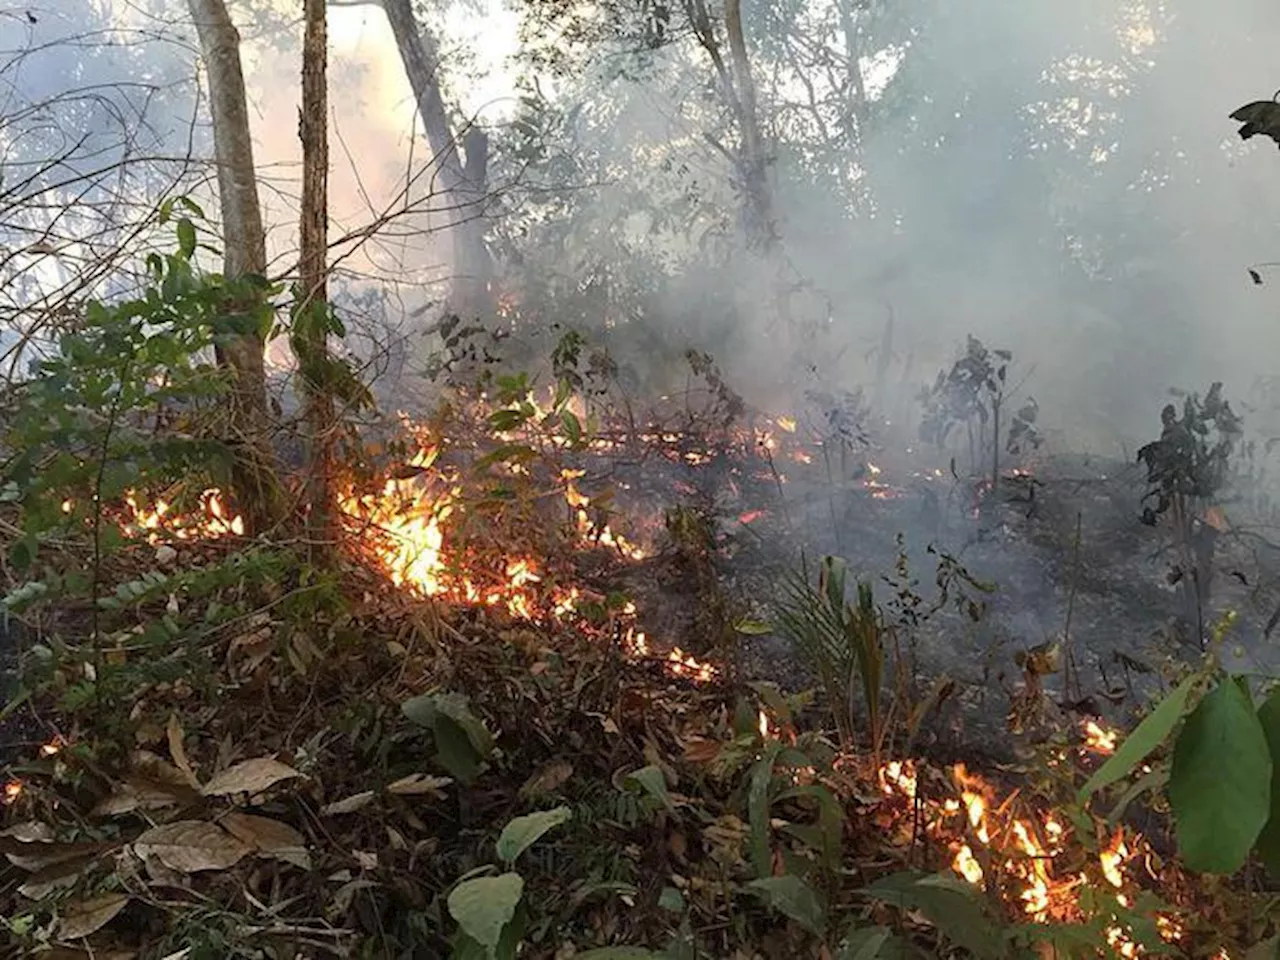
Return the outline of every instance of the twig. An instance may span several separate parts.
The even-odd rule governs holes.
[[[1078,701],[1082,696],[1082,691],[1075,665],[1073,647],[1070,641],[1070,633],[1075,599],[1079,585],[1081,564],[1082,524],[1082,512],[1078,511],[1074,544],[1074,567],[1064,624],[1063,637],[1063,644],[1065,655],[1064,678],[1064,692],[1069,700],[1071,696],[1071,680],[1074,672],[1076,683],[1076,691],[1075,696]]]

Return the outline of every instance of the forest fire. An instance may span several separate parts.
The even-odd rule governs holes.
[[[893,760],[883,765],[877,773],[882,794],[888,804],[903,803],[899,814],[905,818],[922,805],[926,834],[951,852],[950,868],[959,878],[992,894],[1036,923],[1077,923],[1084,914],[1080,898],[1089,886],[1087,867],[1080,860],[1084,846],[1073,837],[1073,831],[1051,810],[1035,810],[1014,791],[998,802],[996,787],[959,763],[948,770],[954,795],[941,791],[938,798],[920,798],[920,771],[911,760]],[[1143,838],[1117,826],[1096,854],[1096,871],[1106,888],[1114,889],[1117,904],[1130,907],[1139,888],[1133,868],[1144,864],[1152,882],[1160,880]],[[1107,942],[1116,956],[1131,958],[1149,954],[1118,919],[1106,931]],[[1114,750],[1117,733],[1090,721],[1081,730],[1082,750],[1104,755]],[[1176,916],[1161,914],[1155,919],[1160,938],[1172,944],[1183,937],[1183,927]]]
[[[199,539],[210,540],[230,536],[242,536],[245,531],[243,518],[232,513],[221,490],[217,488],[211,488],[200,493],[198,510],[179,511],[167,499],[159,498],[151,506],[140,502],[138,493],[131,491],[125,497],[126,514],[122,519],[122,525],[127,532],[143,536],[149,543],[157,544],[166,539],[191,540]],[[63,512],[70,512],[67,500],[63,505]]]

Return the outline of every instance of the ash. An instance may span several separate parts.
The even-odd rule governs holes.
[[[1008,717],[1030,684],[1042,683],[1050,709],[1101,716],[1121,723],[1165,686],[1171,668],[1198,659],[1214,624],[1230,610],[1237,615],[1222,654],[1229,669],[1263,673],[1280,665],[1280,654],[1266,638],[1266,626],[1280,603],[1280,549],[1267,538],[1267,529],[1243,502],[1228,503],[1217,517],[1223,529],[1206,531],[1213,539],[1212,562],[1201,575],[1203,602],[1188,607],[1169,530],[1141,523],[1141,501],[1147,487],[1141,466],[1105,456],[1041,456],[1031,469],[1005,472],[997,489],[944,471],[888,462],[838,485],[794,481],[781,488],[786,495],[766,517],[730,533],[729,577],[740,595],[767,596],[768,582],[803,550],[811,561],[824,552],[844,557],[857,575],[875,582],[878,600],[893,594],[886,577],[904,544],[918,592],[930,592],[939,553],[953,556],[973,577],[994,587],[977,622],[950,610],[930,620],[918,637],[914,665],[921,681],[949,676],[961,690],[956,707],[933,735],[957,743],[992,737],[1007,741]],[[806,669],[777,637],[745,638],[742,666],[749,675],[795,689],[811,685]],[[1024,669],[1030,655],[1056,645],[1068,667],[1069,690],[1061,671],[1036,681]]]

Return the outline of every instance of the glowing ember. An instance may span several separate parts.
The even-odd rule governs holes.
[[[783,431],[790,433],[795,433],[797,428],[797,421],[793,418],[786,416],[780,416],[774,421]]]
[[[974,885],[980,885],[984,878],[984,873],[968,844],[961,844],[952,863],[953,869],[968,882]]]
[[[762,709],[758,713],[758,728],[762,739],[768,740],[770,731],[770,724],[766,714]]]
[[[238,515],[233,515],[219,488],[211,488],[200,494],[201,510],[191,514],[175,513],[170,503],[161,498],[151,507],[141,505],[134,490],[125,495],[126,516],[122,525],[127,533],[145,537],[149,543],[156,544],[168,539],[190,540],[195,539],[211,540],[233,535],[242,536],[245,531],[244,520]]]
[[[1116,730],[1102,727],[1095,720],[1088,720],[1084,725],[1083,729],[1085,748],[1099,754],[1108,755],[1114,753],[1117,746],[1119,734]]]
[[[1101,868],[1104,876],[1109,883],[1118,889],[1124,886],[1124,876],[1122,870],[1122,866],[1129,857],[1129,851],[1124,842],[1122,831],[1117,830],[1109,845],[1099,855]]]
[[[891,796],[895,793],[899,793],[912,800],[916,797],[917,783],[915,767],[912,761],[901,761],[895,760],[886,764],[878,773],[882,789],[886,795]]]
[[[16,780],[12,780],[5,783],[3,790],[3,804],[10,805],[17,801],[23,791],[23,786],[21,782]]]

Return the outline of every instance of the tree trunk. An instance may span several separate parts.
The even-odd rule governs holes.
[[[741,13],[741,0],[725,0],[725,24],[737,95],[742,161],[741,165],[750,216],[749,231],[767,252],[779,243],[772,191],[768,176],[768,160],[759,123],[756,88],[747,51]]]
[[[303,175],[300,232],[299,282],[296,293],[293,342],[305,395],[305,417],[309,434],[309,458],[307,484],[307,533],[313,556],[323,562],[337,538],[334,523],[332,480],[335,420],[333,395],[326,374],[330,367],[328,350],[327,253],[327,179],[329,163],[327,137],[327,25],[325,0],[304,0],[305,26],[302,71],[302,105],[299,118],[299,132],[303,155]]]
[[[426,138],[439,173],[439,181],[448,214],[453,256],[453,272],[447,310],[469,319],[490,311],[490,284],[493,274],[492,259],[484,241],[488,138],[481,129],[473,127],[466,132],[464,142],[465,158],[453,133],[438,81],[439,54],[436,39],[415,20],[410,0],[381,0],[393,33],[402,62],[412,88]]]
[[[245,89],[239,50],[239,35],[222,0],[188,0],[190,12],[196,26],[208,77],[223,230],[224,276],[229,283],[266,273],[265,235],[258,196]],[[230,372],[233,382],[229,421],[233,442],[237,449],[232,478],[238,505],[250,534],[264,531],[279,522],[283,511],[270,441],[264,362],[265,330],[226,333],[215,348],[218,364]],[[246,293],[229,299],[225,306],[226,316],[256,316],[262,304],[260,295]]]

